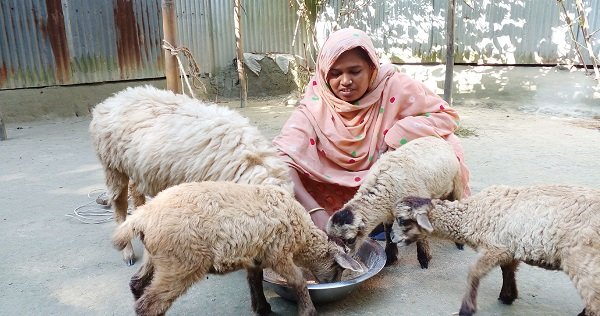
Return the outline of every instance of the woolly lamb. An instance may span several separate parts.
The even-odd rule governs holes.
[[[447,201],[418,198],[409,198],[398,204],[397,213],[397,223],[403,228],[397,237],[409,243],[430,234],[469,245],[483,254],[469,271],[467,291],[463,299],[459,315],[472,315],[476,310],[476,299],[479,282],[492,268],[499,265],[502,269],[503,283],[499,298],[504,304],[511,304],[517,297],[515,272],[520,261],[549,270],[562,270],[571,278],[585,303],[585,309],[580,315],[600,315],[600,190],[566,185],[547,185],[543,186],[521,187],[494,186],[463,200],[457,201]]]
[[[153,196],[168,187],[186,182],[213,180],[231,181],[240,183],[271,184],[284,187],[292,192],[292,184],[286,164],[280,160],[274,148],[248,120],[233,110],[215,105],[203,103],[195,99],[149,86],[126,89],[108,98],[94,108],[89,129],[94,148],[104,168],[109,201],[114,209],[117,224],[123,222],[127,216],[128,180],[132,181],[130,192],[135,207],[145,204],[145,195]],[[129,266],[134,263],[133,249],[130,243],[123,249],[123,259]]]
[[[126,247],[134,235],[139,236],[147,250],[143,265],[131,280],[130,286],[136,300],[135,309],[138,315],[163,315],[175,300],[193,284],[209,273],[223,274],[241,269],[247,269],[253,311],[261,315],[267,315],[271,310],[263,292],[263,268],[270,268],[285,278],[296,291],[300,315],[314,315],[315,311],[300,266],[309,269],[321,283],[340,280],[344,268],[362,272],[360,264],[344,252],[342,246],[328,240],[327,235],[313,224],[308,214],[290,193],[277,186],[239,184],[228,182],[206,182],[181,184],[167,189],[139,208],[118,227],[112,240],[118,249]]]
[[[387,265],[394,263],[397,259],[398,250],[396,245],[392,243],[390,236],[391,227],[395,219],[394,210],[396,202],[410,196],[423,196],[435,198],[443,198],[460,199],[463,194],[463,183],[460,175],[459,162],[451,145],[441,138],[430,136],[416,139],[397,149],[386,153],[376,162],[353,198],[349,201],[331,217],[327,225],[327,231],[330,236],[342,239],[353,251],[357,250],[367,237],[370,232],[380,223],[384,223],[386,234],[386,243]],[[428,241],[422,238],[417,244],[417,257],[422,268],[427,268],[431,257]]]

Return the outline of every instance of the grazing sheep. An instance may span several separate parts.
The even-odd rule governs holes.
[[[309,269],[321,283],[340,280],[344,268],[362,272],[360,264],[345,253],[343,247],[329,240],[327,235],[313,224],[308,214],[290,193],[277,186],[267,185],[255,185],[208,181],[182,184],[164,190],[153,199],[139,208],[118,227],[112,240],[118,249],[126,247],[134,235],[139,236],[147,251],[143,265],[131,280],[130,286],[136,300],[135,309],[138,315],[163,315],[176,298],[184,294],[189,287],[209,273],[223,274],[241,269],[247,269],[253,311],[261,315],[267,315],[271,310],[262,290],[263,268],[270,268],[285,278],[295,290],[298,298],[299,315],[314,315],[315,311],[300,266]]]
[[[376,162],[353,198],[348,202],[330,218],[326,230],[330,236],[342,239],[355,252],[368,236],[371,231],[380,223],[384,223],[386,234],[386,248],[387,260],[386,265],[390,265],[397,260],[398,248],[391,240],[390,232],[394,219],[394,208],[397,201],[409,196],[423,196],[435,198],[443,198],[460,199],[463,194],[463,184],[460,173],[459,162],[451,145],[441,138],[430,136],[416,139],[393,151],[387,152]],[[417,257],[422,268],[427,268],[431,257],[428,241],[422,238],[417,245]]]
[[[429,234],[467,244],[483,254],[470,270],[468,277],[468,289],[464,297],[459,315],[472,315],[476,310],[476,299],[479,282],[492,268],[499,265],[502,269],[503,283],[499,298],[504,304],[511,304],[517,297],[515,272],[520,261],[549,270],[562,270],[571,278],[587,306],[580,315],[600,315],[600,190],[566,185],[542,185],[527,187],[494,186],[468,198],[458,201],[431,200],[411,197],[397,204],[397,223],[403,228],[397,234],[398,239],[410,243]]]
[[[214,180],[230,181],[240,183],[268,184],[279,185],[293,192],[287,165],[280,160],[276,151],[256,127],[250,125],[248,119],[231,109],[201,102],[186,96],[148,86],[128,88],[108,98],[94,108],[89,129],[94,148],[104,168],[109,202],[114,208],[116,223],[124,222],[127,214],[128,181],[132,180],[131,193],[135,207],[145,204],[145,195],[153,196],[171,186],[186,182]],[[123,259],[129,266],[134,263],[133,249],[129,243],[123,250]]]

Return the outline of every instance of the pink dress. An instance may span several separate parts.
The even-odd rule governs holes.
[[[334,33],[327,39],[318,56],[316,74],[306,87],[304,98],[285,124],[273,142],[289,165],[297,170],[307,190],[320,205],[330,212],[337,210],[352,197],[370,168],[382,153],[399,147],[414,139],[425,136],[435,136],[443,138],[452,145],[461,164],[461,169],[466,196],[470,191],[468,186],[469,172],[464,160],[462,147],[458,138],[453,133],[458,126],[459,116],[446,102],[419,82],[396,70],[392,65],[379,65],[379,61],[370,38],[362,31],[354,29],[343,29]],[[328,71],[340,54],[355,47],[361,47],[368,53],[376,68],[372,75],[370,87],[365,95],[352,104],[337,98],[329,88],[326,79]]]

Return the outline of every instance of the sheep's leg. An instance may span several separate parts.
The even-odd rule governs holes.
[[[294,264],[293,260],[288,257],[277,265],[272,267],[272,269],[286,279],[291,288],[295,290],[298,301],[298,314],[301,316],[312,316],[316,315],[316,310],[312,302],[307,286],[306,281],[300,268]]]
[[[385,248],[386,256],[386,261],[385,266],[389,266],[392,265],[397,262],[398,258],[398,248],[397,244],[393,243],[392,240],[392,235],[391,237],[392,230],[393,222],[391,223],[383,223],[385,239],[386,244]]]
[[[471,268],[468,275],[467,286],[467,292],[465,293],[459,313],[460,316],[469,316],[476,312],[476,300],[478,288],[481,279],[493,268],[498,265],[505,264],[513,260],[513,259],[508,251],[504,249],[497,249],[487,249],[485,252]]]
[[[598,313],[596,313],[588,312],[586,308],[585,308],[577,315],[580,316],[599,316],[600,314]]]
[[[417,258],[419,262],[422,269],[427,269],[430,261],[432,257],[429,242],[427,239],[421,239],[416,242],[417,250]]]
[[[247,268],[247,279],[249,284],[251,296],[252,310],[259,315],[269,315],[271,312],[271,306],[267,301],[264,294],[263,283],[263,269],[259,267],[253,268]]]
[[[144,248],[143,262],[141,266],[134,276],[130,279],[130,289],[136,300],[140,298],[143,293],[145,288],[149,285],[153,277],[154,269],[150,256],[147,250]],[[130,180],[128,189],[132,199],[134,208],[135,209],[145,204],[146,200],[144,194],[139,191],[135,182],[131,181]]]
[[[585,308],[580,315],[591,316],[600,316],[600,249],[589,246],[570,248],[567,254],[563,255],[562,268],[574,283],[585,304]]]
[[[518,292],[517,288],[515,274],[520,261],[514,260],[509,263],[502,265],[501,264],[503,282],[501,291],[498,299],[502,301],[505,304],[510,305],[518,296]]]
[[[137,315],[151,316],[161,315],[165,315],[166,312],[177,298],[182,295],[197,281],[207,273],[207,269],[199,269],[191,273],[183,274],[177,270],[177,262],[172,265],[168,265],[170,268],[166,271],[162,269],[156,268],[153,279],[142,295],[135,303],[135,310]]]
[[[131,195],[134,207],[135,208],[137,208],[145,204],[146,201],[145,196],[143,193],[139,192],[138,188],[137,190],[137,186],[133,181],[129,181],[129,192]]]
[[[106,174],[107,191],[110,201],[110,205],[112,205],[114,211],[116,223],[119,224],[125,221],[127,215],[128,203],[128,183],[129,179],[126,174],[120,172],[114,169],[106,169],[105,176]],[[135,263],[135,258],[133,248],[130,241],[122,251],[122,256],[127,265],[131,266]]]
[[[150,283],[153,277],[154,269],[150,256],[147,250],[144,248],[143,262],[141,266],[134,276],[130,279],[130,289],[136,300],[142,295],[144,290]],[[128,189],[132,199],[134,208],[135,209],[145,204],[146,200],[145,195],[138,190],[136,183],[130,180]]]
[[[144,292],[145,288],[151,283],[153,277],[154,271],[154,267],[150,256],[148,252],[145,248],[144,251],[143,262],[138,271],[132,277],[129,284],[131,292],[136,300],[140,298]]]

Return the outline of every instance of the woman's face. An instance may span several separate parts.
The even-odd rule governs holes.
[[[367,54],[360,48],[355,48],[341,54],[330,69],[327,75],[327,79],[332,91],[338,98],[347,102],[353,102],[361,98],[368,90],[373,69]]]

